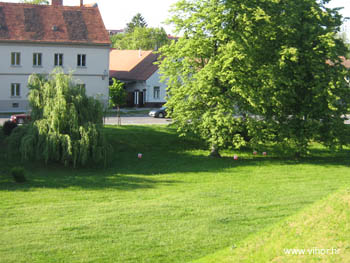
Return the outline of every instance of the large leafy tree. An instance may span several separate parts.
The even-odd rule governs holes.
[[[21,155],[23,160],[41,160],[46,162],[58,162],[76,167],[94,163],[97,164],[106,164],[108,153],[110,146],[107,144],[101,131],[103,113],[101,104],[97,99],[86,96],[84,87],[75,83],[71,76],[66,75],[60,71],[54,71],[48,78],[38,75],[31,75],[29,82],[29,102],[32,110],[31,115],[33,121],[25,130],[18,149]],[[15,130],[11,135],[16,137]]]
[[[302,0],[288,1],[270,0],[244,1],[228,0],[195,0],[189,1],[183,0],[174,5],[172,21],[178,30],[185,36],[161,50],[162,54],[161,71],[168,83],[170,96],[167,104],[170,114],[181,133],[195,132],[208,142],[214,155],[221,147],[232,146],[238,147],[245,143],[244,138],[247,134],[253,139],[249,142],[256,145],[266,141],[286,143],[294,147],[298,154],[305,153],[310,141],[317,140],[330,146],[345,144],[342,139],[345,128],[343,116],[349,109],[348,89],[344,78],[346,71],[339,58],[347,52],[343,43],[335,38],[341,22],[341,17],[336,10],[328,9],[323,5],[330,1]]]
[[[229,82],[235,80],[242,65],[245,76],[243,83],[236,87],[239,91],[239,95],[247,99],[249,110],[254,114],[264,118],[257,121],[251,118],[251,132],[258,143],[260,139],[267,139],[294,147],[296,155],[305,154],[311,141],[318,141],[330,147],[339,146],[346,143],[346,127],[344,123],[344,115],[349,112],[350,103],[347,86],[344,78],[347,71],[341,63],[340,57],[346,55],[346,49],[343,42],[336,38],[336,33],[340,30],[341,17],[336,10],[328,9],[323,5],[330,1],[303,0],[291,1],[264,1],[252,15],[254,23],[248,28],[252,31],[243,37],[249,47],[244,49],[245,58],[241,64],[234,61],[227,62],[236,51],[234,46],[229,46],[221,58],[221,63],[228,63],[222,68],[226,75],[222,78]]]
[[[156,28],[136,27],[132,32],[122,33],[124,34],[119,34],[111,36],[111,40],[113,48],[124,50],[129,49],[133,50],[137,49],[148,50],[156,50],[162,46],[167,44],[170,42],[167,36],[167,34],[163,28]]]

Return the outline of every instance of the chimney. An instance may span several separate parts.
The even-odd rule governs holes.
[[[84,3],[83,5],[83,0],[80,0],[80,7],[83,7]]]
[[[55,6],[63,6],[63,0],[52,0],[52,5]]]

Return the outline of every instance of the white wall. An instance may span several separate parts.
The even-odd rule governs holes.
[[[160,79],[159,70],[157,70],[146,82],[146,102],[155,103],[162,103],[166,102],[166,98],[165,100],[166,94],[166,87],[165,83],[161,82]],[[153,88],[156,86],[160,87],[160,94],[159,99],[154,98]]]
[[[146,91],[146,99],[145,103],[165,103],[166,101],[166,84],[162,82],[160,82],[160,77],[158,69],[150,78],[145,81],[136,81],[132,83],[128,83],[127,86],[127,92],[132,92],[137,91],[144,92],[145,89]],[[155,86],[160,87],[160,94],[159,98],[154,98],[154,88]]]
[[[108,76],[104,75],[109,72],[109,47],[103,46],[65,45],[59,46],[47,44],[14,44],[0,43],[0,111],[16,111],[27,110],[26,96],[28,93],[27,84],[28,78],[32,73],[49,74],[54,68],[54,53],[60,53],[64,54],[63,63],[63,69],[65,73],[73,72],[73,77],[86,85],[87,95],[92,96],[100,94],[107,100],[108,98]],[[11,83],[21,83],[21,96],[15,98],[11,97]],[[17,52],[21,53],[21,61],[20,66],[11,66],[11,52]],[[37,67],[33,66],[33,53],[42,53],[42,67]],[[77,67],[77,54],[86,54],[86,67],[81,68]],[[20,102],[20,108],[16,109],[7,109],[13,102]]]

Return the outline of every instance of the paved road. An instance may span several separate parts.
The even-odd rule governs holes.
[[[124,125],[141,125],[160,124],[169,124],[171,123],[171,119],[160,118],[156,118],[145,116],[125,116],[121,117],[121,124]],[[118,123],[118,119],[115,117],[107,117],[105,121],[106,124],[109,124],[114,125]]]
[[[133,116],[127,117],[129,116],[124,116],[122,117],[121,118],[121,124],[124,125],[136,125],[163,124],[167,124],[171,123],[171,119],[157,118],[150,117],[146,116]],[[118,121],[116,117],[107,117],[106,120],[106,124],[115,125],[119,122]],[[9,117],[7,118],[1,117],[0,120],[0,125],[4,125],[2,124],[9,119]]]
[[[121,118],[121,124],[124,125],[138,125],[157,124],[167,124],[171,123],[171,119],[156,118],[145,116],[124,116],[122,117]],[[106,124],[115,125],[119,122],[118,121],[116,117],[107,117],[106,120]],[[0,120],[0,125],[3,125],[4,122],[10,118],[1,117]],[[349,120],[345,121],[346,124],[350,124],[350,117]]]

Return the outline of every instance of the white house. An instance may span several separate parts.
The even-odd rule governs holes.
[[[128,106],[135,106],[140,107],[144,106],[151,107],[161,107],[166,101],[166,85],[160,81],[158,66],[153,63],[157,61],[158,55],[151,51],[131,50],[118,50],[112,49],[110,53],[110,77],[115,78],[125,83],[126,89],[128,93],[128,97],[127,102]]]
[[[28,104],[27,95],[29,91],[27,87],[28,77],[33,73],[48,74],[56,67],[61,67],[65,73],[71,73],[78,84],[84,85],[89,96],[97,96],[107,102],[109,80],[108,76],[110,43],[109,36],[102,19],[97,5],[84,5],[82,0],[80,6],[63,6],[63,0],[52,0],[52,5],[38,5],[0,2],[0,111],[28,111]]]

